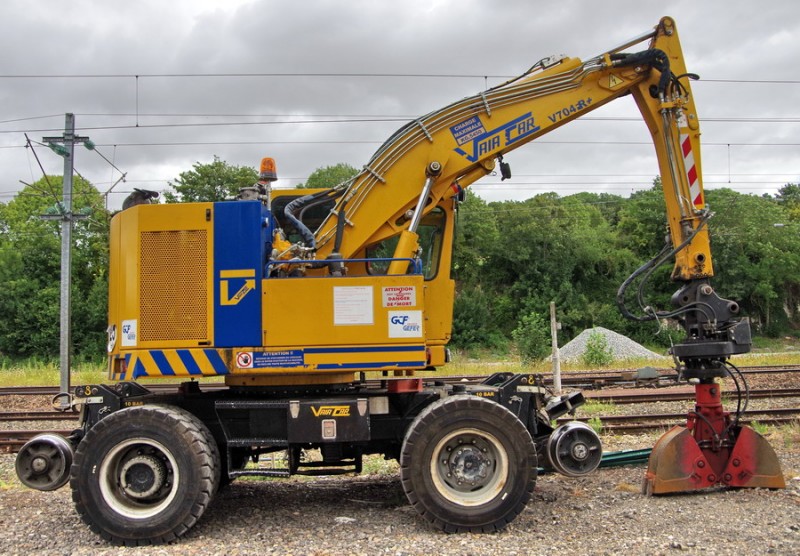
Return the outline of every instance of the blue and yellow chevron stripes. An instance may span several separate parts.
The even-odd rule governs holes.
[[[405,345],[343,347],[323,346],[286,350],[255,350],[251,348],[231,349],[202,348],[135,350],[123,352],[121,363],[113,366],[117,371],[110,377],[115,380],[135,380],[141,378],[220,376],[231,375],[273,374],[288,370],[303,373],[313,371],[420,369],[428,365],[425,344]]]
[[[169,350],[138,350],[125,354],[125,371],[115,378],[119,380],[132,380],[143,377],[188,376],[214,376],[225,375],[229,373],[229,369],[216,349],[173,349]]]

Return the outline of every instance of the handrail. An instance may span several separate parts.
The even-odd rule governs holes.
[[[304,265],[311,265],[318,267],[332,263],[340,263],[344,265],[348,263],[368,263],[383,262],[390,263],[394,261],[404,261],[412,265],[412,272],[408,273],[388,274],[384,274],[387,276],[419,275],[423,274],[422,263],[421,259],[411,258],[397,258],[387,257],[383,258],[371,258],[325,259],[321,260],[313,259],[312,260],[300,259],[279,260],[269,261],[266,265],[267,270],[265,278],[281,278],[283,277],[270,276],[269,267],[278,266],[285,264]],[[329,278],[333,276],[303,276],[311,278]]]

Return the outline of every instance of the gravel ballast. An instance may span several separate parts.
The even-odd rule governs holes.
[[[83,524],[73,509],[68,486],[50,494],[22,488],[14,476],[12,455],[0,455],[0,553],[11,554],[251,554],[337,555],[342,554],[552,554],[556,553],[585,554],[792,554],[800,553],[800,439],[796,428],[777,432],[769,440],[779,453],[789,488],[782,491],[754,489],[646,497],[638,493],[644,466],[601,469],[586,478],[572,479],[553,474],[539,476],[533,499],[526,510],[502,533],[449,535],[430,528],[407,503],[396,472],[355,477],[279,480],[238,480],[220,493],[194,529],[173,545],[139,548],[116,547],[103,542]],[[650,448],[658,435],[603,437],[607,450]]]
[[[583,331],[569,342],[559,349],[559,355],[562,360],[580,360],[586,352],[588,339],[594,334],[598,334],[606,340],[607,346],[614,360],[643,359],[660,359],[662,355],[655,353],[627,337],[611,330],[601,327],[597,327]]]

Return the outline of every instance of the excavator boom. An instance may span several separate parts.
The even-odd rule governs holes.
[[[586,61],[565,56],[545,58],[515,79],[430,113],[404,125],[380,147],[358,175],[340,187],[344,190],[332,214],[315,233],[318,256],[323,259],[333,253],[335,235],[342,234],[337,252],[345,258],[353,256],[365,247],[406,230],[411,219],[407,214],[416,209],[424,213],[492,171],[504,155],[624,95],[632,94],[652,135],[658,157],[673,244],[678,245],[693,235],[692,242],[677,254],[674,277],[683,280],[713,276],[707,231],[699,228],[705,217],[699,142],[699,125],[675,24],[671,18],[664,17],[654,29]],[[395,252],[396,257],[413,257],[413,243],[405,253]],[[428,169],[433,162],[440,170],[432,177]],[[635,47],[642,49],[629,55],[624,50]]]

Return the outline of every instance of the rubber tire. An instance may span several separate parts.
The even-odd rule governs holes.
[[[220,474],[219,452],[206,426],[190,413],[176,407],[152,405],[122,409],[99,421],[86,435],[78,446],[71,470],[70,486],[77,513],[93,531],[109,542],[131,546],[158,544],[174,541],[193,527],[209,505],[218,486]],[[167,464],[176,468],[178,479],[170,489],[171,499],[163,508],[155,508],[152,515],[137,517],[125,515],[106,500],[101,484],[114,492],[109,497],[118,496],[117,505],[125,504],[124,496],[114,487],[116,480],[107,481],[101,475],[104,465],[119,468],[115,453],[126,454],[133,450],[119,448],[133,441],[141,441],[142,445],[149,443],[173,459]]]
[[[537,459],[535,445],[528,431],[521,421],[506,408],[494,402],[471,395],[456,395],[434,402],[419,414],[409,427],[401,450],[400,469],[402,485],[409,501],[422,517],[439,529],[449,533],[472,532],[472,533],[501,531],[524,510],[534,490],[537,473]],[[494,488],[487,488],[487,500],[468,500],[468,493],[462,501],[454,500],[460,494],[442,485],[444,478],[431,467],[438,467],[436,450],[440,443],[464,433],[466,439],[477,434],[492,438],[505,463],[507,472],[498,476]]]

